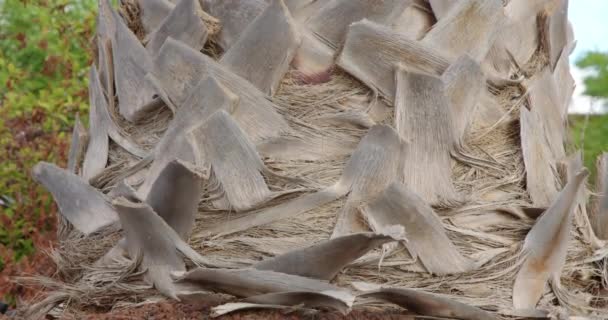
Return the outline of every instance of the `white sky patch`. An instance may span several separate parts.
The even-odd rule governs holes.
[[[608,53],[608,25],[606,22],[606,14],[608,11],[608,0],[577,0],[575,1],[569,1],[569,19],[573,26],[576,42],[576,48],[570,57],[571,65],[571,72],[576,83],[576,86],[571,104],[569,108],[569,113],[597,113],[602,111],[604,104],[600,101],[595,101],[589,97],[583,95],[584,89],[584,85],[583,80],[588,71],[577,68],[575,64],[576,60],[580,59],[587,51],[598,50]]]
[[[588,113],[601,113],[604,109],[603,102],[599,100],[590,98],[590,97],[583,95],[584,89],[584,85],[583,81],[585,76],[593,72],[581,69],[573,65],[571,68],[571,73],[575,81],[576,86],[573,95],[568,111],[575,114]]]

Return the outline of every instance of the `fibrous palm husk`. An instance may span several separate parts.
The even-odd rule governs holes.
[[[216,303],[221,293],[247,298],[217,310],[228,311],[242,307],[296,309],[298,299],[310,311],[316,298],[341,305],[325,290],[347,292],[344,288],[361,281],[431,293],[461,303],[448,305],[461,312],[484,309],[500,319],[510,319],[517,315],[547,315],[564,312],[605,317],[605,298],[598,294],[608,281],[605,242],[594,238],[586,214],[584,191],[574,196],[569,241],[553,252],[566,257],[560,272],[561,281],[551,280],[551,290],[542,291],[535,310],[513,309],[513,285],[521,268],[531,260],[525,235],[549,215],[540,215],[558,196],[562,183],[580,169],[579,157],[559,158],[563,132],[543,114],[551,109],[564,120],[573,85],[567,61],[573,45],[569,27],[564,39],[551,24],[561,19],[550,3],[510,1],[501,9],[497,2],[459,1],[443,13],[424,0],[395,2],[283,0],[305,45],[311,45],[307,61],[324,72],[311,80],[300,70],[303,55],[297,54],[271,96],[217,61],[236,43],[252,41],[243,37],[250,23],[269,6],[267,1],[224,1],[202,0],[201,9],[216,12],[223,30],[214,36],[213,19],[199,12],[210,34],[202,51],[169,36],[138,81],[150,86],[156,108],[133,123],[116,112],[125,106],[114,105],[112,89],[118,86],[110,71],[117,68],[112,45],[102,45],[106,27],[98,29],[100,83],[108,106],[103,108],[117,132],[145,150],[158,150],[159,146],[184,147],[185,134],[198,126],[209,128],[209,116],[217,112],[231,130],[208,129],[196,139],[200,142],[189,160],[158,152],[140,157],[110,142],[106,167],[90,182],[102,192],[142,214],[147,229],[130,222],[130,237],[115,224],[86,235],[76,230],[66,232],[53,255],[61,278],[38,280],[56,293],[30,308],[36,314],[77,315],[93,306],[107,310],[159,299],[159,290],[151,289],[150,282],[163,289],[165,296],[187,301]],[[441,151],[424,164],[424,183],[448,182],[452,200],[417,206],[421,223],[414,223],[388,209],[383,217],[407,232],[396,242],[382,244],[384,236],[352,234],[374,226],[365,209],[403,202],[386,200],[382,192],[392,184],[407,181],[402,166],[411,166],[416,150],[426,153],[440,141]],[[149,29],[149,3],[122,0],[124,21],[141,40],[150,35],[175,6],[166,1],[157,25]],[[328,16],[323,7],[331,4],[357,9],[332,16],[341,26],[332,46],[322,41],[306,26],[312,17]],[[250,178],[266,194],[282,196],[251,202],[236,215],[230,201],[218,200],[229,192],[247,195]],[[403,107],[415,107],[421,111],[432,111],[437,117],[421,117],[407,125],[420,131],[415,138],[399,137],[401,130],[392,129]],[[429,81],[430,87],[401,101],[396,99],[398,70]],[[429,270],[445,254],[412,248],[429,242],[452,255],[456,252],[466,259],[465,269]],[[354,307],[385,311],[387,306],[362,296]],[[174,269],[201,275],[175,283],[166,275]],[[394,11],[366,12],[356,10],[377,4],[384,9],[395,3]],[[171,253],[149,252],[153,243],[160,243]],[[146,197],[134,191],[142,181],[149,186]],[[145,271],[159,257],[153,277]],[[436,234],[440,241],[422,240],[426,234]],[[417,186],[406,184],[412,193],[423,195]],[[149,230],[155,230],[146,244],[141,241]],[[560,49],[555,63],[549,50]],[[345,246],[346,239],[359,239],[351,246]],[[139,250],[127,250],[129,239]],[[262,300],[248,296],[270,293]],[[273,271],[255,269],[268,264]],[[330,279],[330,283],[301,275]],[[168,222],[177,217],[184,225]],[[434,311],[422,306],[421,314]],[[268,65],[284,65],[271,59]]]

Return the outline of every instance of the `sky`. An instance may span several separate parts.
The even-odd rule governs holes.
[[[570,57],[571,65],[571,72],[576,82],[576,87],[570,108],[570,112],[575,113],[586,113],[590,110],[596,112],[601,109],[601,102],[591,103],[590,99],[582,94],[584,87],[583,79],[586,71],[578,68],[574,64],[576,60],[583,56],[585,52],[593,50],[599,50],[608,52],[608,0],[569,0],[569,18],[572,24],[576,41],[576,48]]]

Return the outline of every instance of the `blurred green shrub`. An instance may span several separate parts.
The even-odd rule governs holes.
[[[53,236],[56,209],[50,196],[30,178],[31,167],[39,161],[51,161],[64,166],[73,119],[78,112],[84,116],[88,114],[87,72],[91,61],[91,48],[96,9],[96,0],[0,0],[0,271],[34,251],[35,247],[49,241]]]
[[[603,152],[608,152],[608,114],[604,114],[602,115],[590,115],[586,122],[586,115],[571,115],[569,120],[574,144],[577,149],[583,149],[585,166],[590,170],[591,174],[589,181],[593,184],[596,174],[595,162],[597,158],[597,156]]]

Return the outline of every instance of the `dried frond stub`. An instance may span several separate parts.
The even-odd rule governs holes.
[[[573,212],[577,204],[576,199],[588,175],[588,171],[584,169],[570,180],[547,210],[537,221],[526,237],[523,248],[523,263],[514,283],[513,294],[513,302],[515,309],[534,309],[543,292],[548,280],[559,282],[561,270],[565,264],[572,223]]]
[[[477,104],[486,87],[485,77],[480,66],[477,62],[467,55],[463,55],[454,61],[441,76],[445,86],[445,93],[448,99],[453,120],[456,140],[455,143],[460,144],[466,132],[469,125],[473,119]]]
[[[107,132],[107,124],[105,120],[103,109],[108,107],[99,82],[99,78],[94,64],[90,69],[89,78],[90,85],[89,92],[89,101],[90,105],[89,114],[89,139],[83,164],[82,176],[88,180],[100,173],[105,167],[108,159],[109,145],[109,140]]]
[[[253,266],[256,270],[268,270],[306,277],[324,280],[331,280],[348,264],[362,256],[369,251],[388,242],[401,240],[405,238],[401,227],[401,233],[386,234],[378,233],[358,233],[339,237],[319,243],[309,247],[288,252],[271,259],[265,260]]]
[[[596,164],[597,172],[595,191],[597,195],[594,200],[590,220],[596,234],[601,239],[608,240],[608,154],[606,152],[598,156]]]
[[[501,0],[465,0],[459,2],[449,9],[445,16],[440,19],[425,36],[422,40],[422,42],[438,50],[452,58],[467,54],[472,57],[475,61],[481,61],[486,55],[501,28],[504,21],[504,14]]]
[[[182,276],[178,277],[176,281],[177,287],[181,286],[188,290],[192,290],[197,288],[230,294],[239,297],[247,297],[271,293],[298,291],[314,292],[335,291],[346,291],[324,281],[293,275],[271,271],[251,269],[213,269],[197,268],[186,273]]]
[[[129,29],[118,15],[114,13],[116,24],[116,31],[112,43],[112,48],[116,91],[118,97],[120,114],[128,120],[134,122],[142,118],[150,111],[159,107],[159,104],[153,102],[153,98],[156,93],[154,89],[145,79],[145,74],[151,70],[152,60],[149,54],[136,37]]]
[[[33,178],[44,186],[52,195],[59,208],[62,215],[77,229],[87,235],[92,233],[112,224],[118,220],[116,213],[112,207],[107,201],[102,193],[89,185],[79,177],[72,173],[45,162],[40,162],[33,168],[32,173]]]
[[[81,165],[81,162],[85,153],[86,148],[88,140],[88,135],[86,130],[82,124],[78,115],[76,115],[75,121],[72,133],[72,137],[69,151],[68,156],[67,170],[74,174],[78,174],[78,171]]]
[[[165,18],[169,15],[173,7],[173,3],[167,0],[138,0],[139,7],[140,11],[140,17],[146,34],[150,33],[157,29],[162,23]]]
[[[268,209],[225,222],[204,231],[201,235],[224,235],[271,223],[275,221],[290,218],[342,197],[356,188],[351,204],[343,209],[341,226],[334,230],[334,237],[351,233],[361,225],[357,220],[357,204],[368,197],[373,197],[374,192],[381,192],[399,173],[393,169],[397,168],[402,148],[402,144],[393,129],[387,126],[376,126],[371,129],[366,138],[362,140],[347,164],[340,180],[335,184],[315,193],[305,195]]]
[[[267,2],[263,0],[203,0],[201,3],[204,9],[211,15],[219,19],[221,25],[221,29],[218,35],[218,44],[225,50],[229,49],[240,37],[249,24],[259,15],[263,12],[267,5]]]
[[[271,96],[276,92],[278,85],[287,71],[301,40],[296,24],[282,0],[272,0],[262,13],[252,21],[239,39],[226,52],[221,58],[220,63],[236,74],[247,80],[264,93]]]
[[[443,19],[453,7],[455,7],[456,2],[451,0],[429,0],[429,3],[433,12],[437,20]]]
[[[417,314],[426,316],[467,320],[493,320],[497,319],[495,316],[478,308],[452,300],[446,297],[418,290],[395,288],[381,288],[381,289],[369,292],[365,292],[357,296],[360,298],[373,298],[393,303]]]
[[[229,303],[214,307],[212,310],[214,316],[219,316],[237,311],[251,309],[284,309],[319,308],[335,310],[344,315],[347,314],[355,299],[353,295],[347,292],[338,292],[326,291],[324,292],[286,292],[272,293],[248,297],[239,302]]]
[[[402,35],[417,40],[421,40],[436,21],[433,16],[433,13],[429,10],[425,1],[423,0],[413,0],[410,4],[392,24],[391,28]]]
[[[114,200],[113,204],[120,219],[122,227],[125,233],[126,245],[129,255],[134,260],[142,254],[141,268],[146,271],[145,277],[163,294],[178,300],[170,273],[172,272],[185,271],[185,264],[179,252],[196,263],[207,264],[206,260],[181,240],[180,236],[148,205],[144,203],[131,201],[123,197]]]
[[[412,192],[405,186],[399,183],[392,183],[378,198],[362,207],[363,214],[374,231],[381,232],[392,225],[400,225],[404,227],[407,235],[407,242],[404,243],[411,255],[420,259],[429,273],[440,275],[459,273],[473,270],[473,262],[462,255],[447,236],[442,223],[440,219],[429,205],[424,202],[419,196]]]
[[[152,185],[156,180],[163,168],[170,162],[177,159],[193,163],[196,161],[195,152],[186,137],[187,133],[195,127],[203,124],[216,110],[225,110],[232,113],[238,102],[238,97],[219,83],[212,75],[202,79],[192,91],[192,93],[176,111],[175,117],[170,123],[168,128],[156,146],[154,152],[154,160],[149,170],[145,180],[138,192],[143,198],[147,197]]]
[[[197,50],[201,50],[206,42],[208,34],[208,30],[205,24],[197,13],[201,11],[200,5],[198,0],[180,0],[177,4],[164,19],[158,28],[148,35],[148,39],[146,48],[153,56],[159,51],[166,38],[171,37],[188,45]]]
[[[549,68],[545,68],[530,84],[529,95],[531,112],[538,114],[538,118],[543,120],[542,125],[545,131],[544,135],[555,159],[560,159],[565,157],[565,153],[564,142],[566,133],[565,120],[567,116],[563,111],[566,109],[560,105],[555,80]]]
[[[520,123],[522,150],[524,161],[526,168],[526,179],[527,189],[534,205],[538,207],[548,207],[553,201],[558,192],[556,178],[556,161],[546,141],[544,128],[542,119],[536,113],[529,111],[523,106],[520,110]]]
[[[442,80],[435,76],[407,72],[403,68],[399,67],[396,72],[397,93],[395,99],[395,126],[401,137],[409,142],[403,160],[403,177],[405,184],[418,193],[424,200],[432,205],[456,203],[460,201],[459,197],[454,188],[451,179],[451,162],[450,153],[453,148],[455,131],[453,118]]]
[[[392,0],[379,2],[363,0],[336,0],[330,1],[313,15],[305,24],[308,29],[320,40],[331,48],[338,49],[343,42],[349,26],[355,22],[365,19],[379,23],[389,25],[400,16],[403,10],[410,4],[406,1]]]
[[[239,119],[239,124],[254,144],[266,139],[276,137],[281,133],[290,130],[286,120],[276,111],[276,106],[258,89],[246,80],[235,74],[209,57],[172,38],[168,38],[156,58],[153,74],[160,82],[170,98],[176,106],[181,105],[201,79],[212,75],[225,87],[239,96],[240,100],[238,106],[233,115],[234,119]]]
[[[153,209],[183,240],[187,240],[190,233],[194,225],[195,217],[198,211],[198,204],[202,194],[202,187],[203,177],[196,167],[183,161],[175,160],[166,165],[154,182],[148,195],[146,201]]]
[[[336,185],[337,189],[347,190],[348,198],[340,213],[332,234],[332,238],[338,237],[352,233],[366,231],[363,221],[358,209],[359,204],[373,198],[384,190],[390,183],[399,179],[401,170],[405,145],[394,130],[390,126],[378,125],[371,128],[368,133],[361,141],[351,156],[345,168],[341,178]]]
[[[272,195],[261,173],[267,170],[255,148],[235,121],[224,111],[220,110],[215,113],[205,122],[191,131],[187,138],[190,144],[194,146],[196,162],[201,166],[210,166],[220,190],[215,190],[211,192],[219,196],[220,200],[214,201],[214,206],[224,209],[232,208],[238,211],[250,209],[270,199]]]
[[[441,53],[432,47],[406,37],[385,27],[368,20],[363,20],[350,25],[343,49],[336,63],[345,70],[382,95],[389,101],[393,101],[395,94],[395,68],[400,63],[409,70],[439,75],[443,73],[449,65],[447,58]]]
[[[94,65],[93,65],[89,74],[90,87],[89,91],[90,99],[89,124],[90,122],[89,134],[90,138],[83,166],[83,175],[86,179],[90,179],[100,173],[107,162],[109,142],[108,137],[128,152],[140,158],[147,156],[148,152],[143,149],[129,137],[124,135],[122,131],[112,117],[107,102],[103,94],[97,71]],[[103,167],[100,165],[103,161]]]
[[[560,57],[561,53],[569,47],[573,41],[573,36],[569,33],[571,32],[567,14],[568,6],[568,0],[557,0],[557,5],[555,5],[547,22],[548,24],[548,38],[550,64],[551,68],[555,68],[557,62]]]

